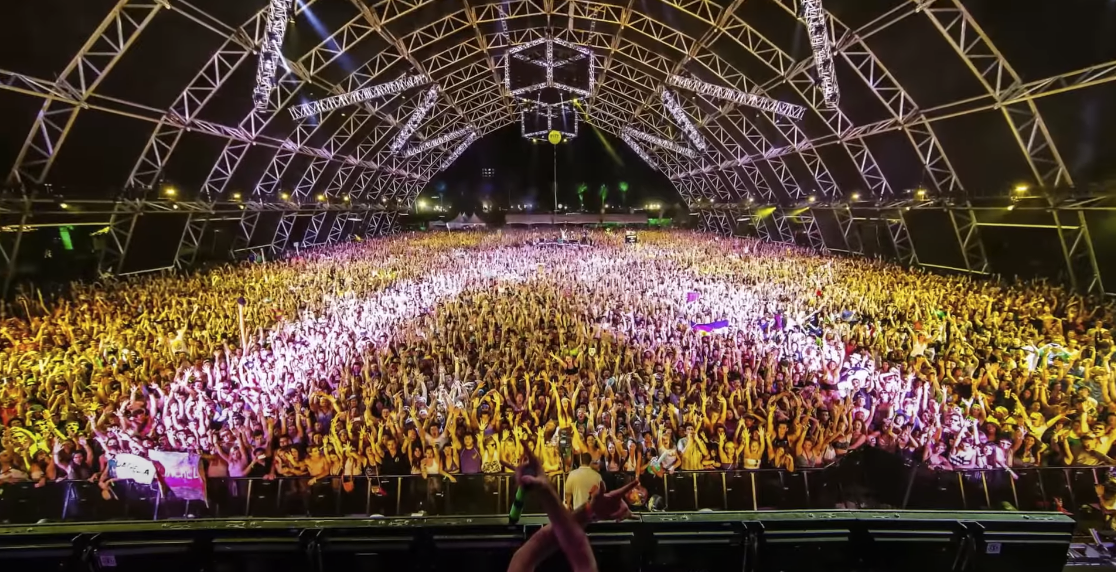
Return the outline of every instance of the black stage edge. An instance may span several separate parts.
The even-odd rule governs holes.
[[[992,572],[1000,570],[1059,571],[1065,566],[1075,521],[1059,513],[896,511],[779,512],[647,513],[622,523],[596,523],[588,531],[601,571],[827,571]],[[517,525],[508,525],[506,518],[488,517],[192,520],[137,522],[66,523],[0,527],[0,570],[53,570],[61,572],[265,572],[302,572],[403,570],[505,571],[511,554],[546,522],[546,517],[525,515]],[[544,571],[569,569],[562,557],[555,557],[538,569]]]

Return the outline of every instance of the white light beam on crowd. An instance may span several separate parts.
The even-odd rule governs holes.
[[[650,157],[635,140],[628,135],[622,129],[620,136],[623,141],[643,160],[654,169],[659,170],[660,168],[657,162]]]
[[[798,120],[802,119],[805,113],[805,107],[791,103],[780,101],[730,88],[720,86],[695,79],[671,74],[667,79],[668,85],[712,97],[731,101]]]
[[[419,105],[411,115],[406,123],[393,140],[390,147],[392,153],[398,153],[438,101],[438,85],[433,85],[424,94]]]
[[[258,67],[256,77],[256,85],[253,91],[253,101],[255,109],[262,110],[266,108],[271,93],[274,87],[274,83],[277,67],[282,60],[282,48],[288,23],[292,0],[270,0],[269,9],[265,32],[260,46]]]
[[[422,142],[405,149],[401,153],[401,157],[408,158],[442,145],[469,133],[474,129],[466,127]]]
[[[822,5],[821,0],[803,0],[802,4],[803,12],[803,18],[807,27],[814,56],[816,68],[821,85],[824,100],[828,108],[837,109],[840,98],[840,93],[835,68],[833,53],[833,43],[830,30],[828,15]]]
[[[636,130],[626,126],[622,128],[622,134],[626,133],[630,137],[634,138],[685,156],[691,158],[696,158],[699,154],[694,150],[671,141],[651,134]]]
[[[289,109],[292,116],[296,119],[302,119],[310,116],[316,115],[342,107],[355,104],[385,96],[400,93],[414,87],[428,83],[428,79],[423,75],[412,75],[378,85],[304,104],[293,106]]]
[[[477,132],[471,129],[469,134],[451,153],[443,162],[438,171],[444,170],[450,166],[477,138]]]
[[[661,94],[661,99],[663,104],[674,118],[677,123],[681,128],[696,149],[702,151],[706,150],[706,143],[698,131],[696,127],[687,115],[685,111],[679,104],[675,96],[670,90],[664,89]]]

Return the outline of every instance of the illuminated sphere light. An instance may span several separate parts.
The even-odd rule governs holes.
[[[564,136],[560,132],[555,130],[551,130],[548,134],[547,139],[551,144],[556,145],[562,142]]]

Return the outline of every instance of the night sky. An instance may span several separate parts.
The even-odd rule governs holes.
[[[445,184],[445,199],[464,209],[486,202],[498,206],[528,204],[547,210],[553,209],[554,162],[557,162],[559,203],[573,205],[577,203],[576,188],[583,182],[589,187],[585,195],[586,209],[598,210],[600,206],[600,188],[603,184],[609,188],[609,205],[622,206],[618,187],[621,182],[628,183],[627,206],[639,208],[652,201],[669,204],[682,200],[664,175],[650,168],[618,138],[582,124],[576,139],[554,146],[547,142],[534,143],[522,137],[520,127],[517,123],[494,132],[475,143],[449,169],[435,177],[423,197],[434,197],[440,185]],[[489,181],[482,177],[482,168],[495,168],[495,177]]]

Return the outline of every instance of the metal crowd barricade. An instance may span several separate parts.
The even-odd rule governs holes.
[[[758,470],[677,472],[656,477],[645,473],[639,477],[648,494],[662,496],[667,511],[733,511],[867,509],[982,510],[1053,511],[1060,505],[1077,515],[1080,507],[1097,504],[1095,485],[1102,482],[1104,467],[1034,468],[1014,469],[1014,476],[1001,470],[938,472],[877,450],[866,450],[827,468],[794,471]],[[57,482],[38,487],[30,483],[0,485],[0,524],[31,524],[39,522],[174,519],[197,517],[230,518],[336,517],[380,515],[386,517],[418,515],[433,516],[507,514],[515,497],[515,483],[511,473],[492,475],[455,475],[456,481],[410,475],[373,477],[331,478],[312,484],[305,478],[257,479],[208,479],[208,502],[183,500],[161,492],[159,487],[126,482],[113,483],[115,497],[105,501],[96,482]],[[603,475],[608,491],[621,486],[636,476],[630,473],[607,473]],[[529,514],[543,512],[529,496],[523,512]],[[552,478],[557,489],[561,491],[565,480],[561,475]]]

